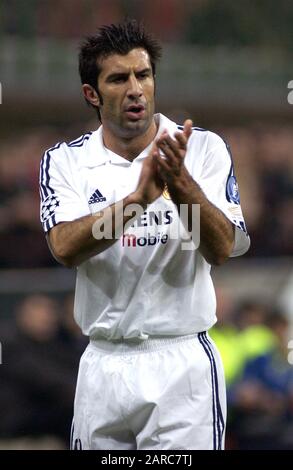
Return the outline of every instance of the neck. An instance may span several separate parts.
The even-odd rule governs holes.
[[[154,119],[146,132],[142,135],[126,138],[114,136],[107,128],[103,126],[103,138],[105,147],[120,156],[130,161],[133,161],[154,139],[157,132],[157,126]]]

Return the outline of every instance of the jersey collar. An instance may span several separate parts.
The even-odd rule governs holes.
[[[97,130],[92,133],[89,139],[88,145],[84,157],[84,166],[89,167],[95,167],[103,165],[108,162],[115,165],[130,166],[132,162],[130,162],[105,147],[103,142],[102,129],[101,125]],[[172,121],[162,114],[156,114],[155,118],[159,124],[158,130],[156,135],[156,139],[166,128],[171,136],[178,130],[176,123]],[[143,159],[147,156],[152,145],[151,142],[133,161],[138,161]]]

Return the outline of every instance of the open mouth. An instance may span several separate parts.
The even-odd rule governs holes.
[[[144,113],[145,109],[143,105],[137,104],[138,105],[135,104],[128,106],[125,111],[127,116],[132,119],[138,119],[142,117]]]

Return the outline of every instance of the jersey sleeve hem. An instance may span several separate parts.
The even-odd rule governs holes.
[[[47,233],[55,226],[63,222],[72,222],[77,219],[84,216],[90,214],[79,214],[71,215],[67,213],[63,214],[59,213],[61,214],[55,214],[51,217],[45,221],[41,222],[44,232]]]
[[[234,241],[234,246],[230,257],[235,257],[240,256],[246,253],[251,245],[250,238],[246,229],[245,223],[241,211],[241,218],[238,213],[237,221],[234,219],[229,209],[225,208],[219,208],[227,218],[231,222],[235,228]],[[240,205],[239,208],[240,210]]]
[[[235,234],[234,245],[231,255],[230,253],[230,257],[236,257],[240,256],[244,254],[248,251],[249,248],[251,243],[249,235],[241,228],[240,228],[232,221],[231,221],[235,227]]]

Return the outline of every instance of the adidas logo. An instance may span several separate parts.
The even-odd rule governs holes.
[[[102,195],[98,189],[97,188],[90,198],[88,202],[88,204],[92,204],[101,202],[106,201],[106,198]]]

